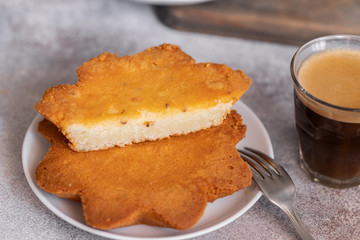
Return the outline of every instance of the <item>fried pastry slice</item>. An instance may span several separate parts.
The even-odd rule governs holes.
[[[251,80],[240,70],[236,71],[227,66],[213,63],[196,63],[190,56],[181,51],[177,45],[164,44],[158,47],[153,47],[132,56],[119,57],[115,54],[105,53],[84,63],[77,71],[79,81],[74,85],[61,85],[48,89],[41,100],[35,107],[38,112],[57,126],[70,142],[70,147],[77,151],[86,151],[110,148],[114,146],[122,146],[133,143],[164,138],[176,134],[184,134],[219,125],[230,111],[233,105],[250,86]]]
[[[207,203],[231,194],[250,185],[252,175],[248,164],[242,160],[234,146],[240,140],[245,136],[246,127],[242,123],[241,117],[233,111],[221,125],[185,135],[175,136],[157,141],[150,141],[104,150],[85,152],[75,152],[67,146],[66,139],[51,122],[44,120],[39,123],[39,132],[47,138],[53,145],[36,169],[35,176],[38,184],[43,190],[61,197],[77,200],[82,203],[86,222],[92,227],[102,229],[110,229],[137,224],[145,224],[164,227],[169,227],[181,230],[190,228],[197,222],[204,212]]]

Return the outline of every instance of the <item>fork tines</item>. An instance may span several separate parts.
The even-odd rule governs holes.
[[[264,153],[252,148],[246,147],[245,146],[245,150],[238,150],[242,158],[264,178],[264,174],[267,174],[268,176],[272,176],[272,172],[274,172],[279,175],[280,175],[281,167],[278,166],[271,157]],[[258,168],[260,164],[261,168]]]
[[[306,229],[298,215],[296,209],[294,202],[296,193],[296,188],[294,183],[289,175],[281,165],[277,165],[271,157],[257,150],[246,147],[245,150],[238,150],[241,156],[253,169],[253,179],[259,187],[263,194],[267,198],[273,203],[282,209],[290,218],[301,238],[305,240],[314,240],[311,235]]]

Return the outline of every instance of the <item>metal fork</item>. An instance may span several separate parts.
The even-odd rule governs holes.
[[[295,206],[295,198],[296,190],[295,185],[288,174],[282,166],[275,164],[274,160],[266,154],[252,148],[245,147],[245,150],[238,150],[242,157],[253,169],[253,178],[267,199],[285,212],[288,216],[302,239],[307,240],[314,239],[306,229],[298,215]]]

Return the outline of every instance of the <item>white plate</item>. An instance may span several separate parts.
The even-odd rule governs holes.
[[[144,3],[148,4],[163,5],[188,5],[201,3],[209,1],[214,1],[212,0],[132,0],[132,1]]]
[[[60,198],[50,194],[40,189],[37,184],[34,175],[35,169],[47,152],[50,145],[37,131],[38,122],[43,118],[38,114],[32,122],[28,129],[24,139],[22,154],[23,166],[26,178],[30,186],[36,195],[43,203],[48,208],[59,217],[71,224],[79,228],[94,234],[105,237],[115,239],[184,239],[199,236],[218,229],[236,219],[248,210],[260,198],[261,193],[255,184],[232,195],[224,198],[218,199],[212,203],[209,203],[202,217],[195,226],[190,229],[185,231],[141,225],[119,228],[112,230],[106,231],[93,228],[86,225],[82,210],[81,204],[74,201]],[[236,146],[240,148],[243,146],[253,147],[273,156],[273,150],[269,136],[265,128],[261,122],[251,109],[241,102],[237,102],[234,107],[243,117],[243,121],[248,126],[246,137]]]

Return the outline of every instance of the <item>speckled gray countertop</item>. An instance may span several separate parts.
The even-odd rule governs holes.
[[[301,217],[311,233],[318,239],[360,239],[360,186],[341,190],[328,188],[310,181],[298,164],[298,148],[293,116],[292,87],[289,72],[289,63],[298,46],[285,45],[234,38],[176,31],[168,28],[160,23],[155,16],[150,6],[133,2],[114,0],[100,0],[26,1],[0,1],[0,195],[0,239],[103,239],[97,236],[76,228],[59,218],[45,207],[30,189],[23,172],[21,152],[24,135],[30,123],[36,114],[33,107],[48,87],[64,83],[73,83],[77,80],[75,69],[85,61],[104,51],[116,52],[120,55],[133,54],[146,48],[166,42],[180,45],[183,50],[194,57],[198,61],[224,63],[234,68],[243,70],[253,81],[251,88],[242,99],[260,118],[269,132],[277,159],[288,171],[297,186],[298,191],[296,202]],[[218,230],[196,238],[197,239],[298,239],[295,231],[286,216],[262,197],[252,208],[236,220]]]

